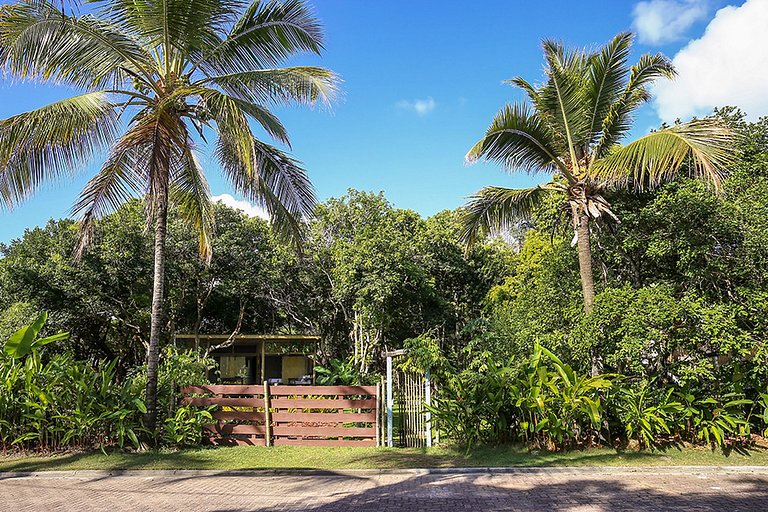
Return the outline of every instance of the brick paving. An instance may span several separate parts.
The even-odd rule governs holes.
[[[578,512],[615,510],[628,511],[768,511],[768,470],[766,470],[734,472],[714,469],[654,470],[545,470],[498,473],[423,474],[405,473],[322,475],[263,475],[169,474],[117,476],[91,474],[18,476],[0,473],[0,511],[183,511],[187,512],[304,511],[327,512],[366,511],[424,512],[561,510]]]

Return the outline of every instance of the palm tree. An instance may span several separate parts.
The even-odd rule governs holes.
[[[249,122],[253,121],[274,140],[288,145],[287,131],[270,109],[279,104],[327,102],[336,90],[337,78],[331,71],[318,67],[279,67],[288,58],[300,52],[322,52],[322,26],[303,0],[241,2],[237,0],[94,0],[86,14],[68,13],[47,0],[26,0],[0,7],[0,66],[8,74],[19,79],[65,84],[82,94],[0,121],[0,202],[12,207],[38,189],[43,182],[62,178],[85,167],[92,159],[106,154],[104,163],[85,188],[72,211],[81,219],[79,255],[91,239],[95,221],[135,194],[145,197],[148,227],[154,226],[154,276],[150,336],[147,353],[147,429],[155,432],[157,407],[157,370],[163,313],[165,252],[168,206],[172,203],[200,233],[200,254],[209,260],[213,215],[206,178],[197,157],[199,144],[206,145],[211,132],[215,137],[214,154],[225,176],[238,192],[268,209],[274,228],[296,242],[302,218],[312,213],[315,195],[305,170],[289,155],[255,137]]]
[[[600,50],[593,52],[566,49],[560,42],[545,40],[543,46],[546,65],[544,83],[536,87],[520,77],[507,81],[524,91],[530,103],[507,105],[496,115],[485,135],[466,155],[469,163],[482,159],[498,162],[509,172],[549,173],[552,177],[549,183],[526,189],[485,187],[472,196],[463,209],[464,235],[469,245],[480,235],[507,227],[514,221],[530,216],[532,210],[547,197],[554,194],[562,198],[564,208],[570,216],[575,233],[585,313],[591,311],[595,297],[590,242],[590,223],[606,215],[616,220],[605,194],[619,187],[649,188],[671,179],[684,168],[692,175],[705,179],[718,190],[730,159],[733,136],[726,128],[712,120],[698,120],[657,130],[624,146],[618,144],[631,128],[633,111],[651,99],[647,86],[658,77],[672,78],[675,73],[670,61],[662,55],[644,55],[631,67],[627,64],[633,37],[631,33],[621,33]]]

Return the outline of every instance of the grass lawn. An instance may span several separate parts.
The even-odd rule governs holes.
[[[478,448],[469,455],[460,450],[449,448],[415,449],[286,447],[249,447],[215,448],[137,453],[117,453],[105,454],[101,452],[75,453],[43,457],[0,456],[0,471],[163,469],[232,470],[257,469],[362,469],[407,468],[491,467],[538,466],[585,466],[590,465],[623,466],[733,465],[768,466],[768,450],[756,449],[745,455],[733,452],[726,456],[722,452],[701,448],[671,449],[664,452],[619,452],[609,449],[593,449],[563,453],[529,452],[526,449],[504,446]]]

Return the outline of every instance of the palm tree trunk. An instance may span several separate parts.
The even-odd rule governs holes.
[[[590,238],[589,215],[585,212],[579,212],[576,218],[575,227],[577,234],[577,243],[580,277],[583,294],[583,300],[585,313],[590,313],[593,307],[595,293]]]
[[[575,223],[575,227],[577,234],[577,243],[580,277],[583,295],[584,310],[587,315],[592,311],[595,297],[595,290],[592,260],[590,237],[589,215],[584,211],[574,212]],[[591,356],[591,374],[594,376],[601,374],[603,370],[603,361],[599,349],[593,348]]]
[[[152,302],[150,338],[147,356],[147,373],[146,396],[147,404],[146,427],[152,436],[156,435],[158,371],[160,336],[162,327],[164,292],[165,249],[167,234],[167,208],[167,196],[158,202],[155,225],[154,260],[153,297]]]

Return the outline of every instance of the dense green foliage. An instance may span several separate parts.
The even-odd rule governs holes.
[[[765,387],[768,375],[766,270],[768,266],[768,120],[747,124],[739,112],[727,109],[717,113],[744,136],[739,157],[719,196],[694,180],[680,179],[652,193],[617,193],[609,198],[622,224],[604,223],[593,231],[594,265],[599,276],[594,310],[587,316],[580,313],[577,264],[569,246],[570,234],[563,232],[557,209],[546,205],[532,214],[531,227],[504,283],[493,288],[487,296],[485,314],[491,325],[477,334],[478,342],[503,357],[528,354],[536,341],[555,351],[576,367],[586,371],[590,352],[597,346],[605,356],[605,371],[650,379],[656,377],[657,385],[693,386],[708,392],[754,392]]]
[[[309,241],[300,255],[274,237],[266,222],[217,204],[215,209],[217,232],[212,239],[213,257],[210,266],[199,260],[193,233],[172,213],[168,244],[166,342],[172,341],[174,333],[230,333],[238,327],[242,333],[319,333],[323,340],[323,358],[352,356],[361,372],[380,364],[379,353],[386,348],[399,348],[403,340],[434,329],[444,344],[457,348],[462,344],[461,330],[468,320],[480,316],[482,299],[493,284],[501,282],[510,248],[500,244],[479,245],[467,258],[458,239],[457,215],[447,211],[425,221],[413,212],[393,208],[382,195],[350,191],[350,195],[324,203],[309,228]],[[123,369],[141,364],[149,334],[151,277],[146,271],[151,260],[151,235],[145,233],[141,203],[133,202],[99,222],[93,247],[78,264],[71,258],[77,230],[70,220],[52,221],[45,227],[28,230],[23,237],[2,248],[0,263],[0,325],[29,323],[28,311],[49,310],[51,326],[71,332],[71,341],[58,347],[74,351],[78,358],[120,358]]]
[[[542,205],[512,231],[464,251],[458,212],[441,212],[428,218],[392,206],[382,195],[355,191],[323,203],[306,226],[307,244],[299,253],[275,238],[264,221],[217,204],[211,265],[199,261],[194,233],[171,210],[164,343],[170,351],[175,333],[309,333],[322,335],[319,378],[324,383],[376,382],[384,351],[408,347],[407,370],[431,370],[440,392],[435,413],[445,432],[466,443],[520,441],[547,448],[635,442],[647,447],[683,442],[730,445],[768,428],[768,119],[748,124],[737,111],[728,108],[718,113],[745,138],[720,196],[693,180],[681,178],[651,193],[617,192],[609,198],[622,223],[597,223],[592,233],[597,293],[592,313],[583,314],[577,261],[556,203]],[[45,310],[51,313],[43,336],[67,330],[71,338],[40,348],[40,375],[58,372],[66,361],[99,375],[115,360],[112,394],[129,381],[141,388],[141,367],[149,334],[151,235],[145,232],[142,205],[134,201],[97,223],[93,247],[78,264],[71,259],[77,228],[68,220],[53,221],[2,247],[0,266],[0,334],[4,340]],[[195,444],[203,412],[175,408],[169,379],[161,376],[161,409],[167,443]],[[120,444],[116,430],[96,425],[86,444]],[[604,375],[590,381],[590,356],[597,347],[604,356]],[[193,362],[165,353],[162,373]],[[28,396],[26,377],[13,379],[13,396]],[[110,402],[129,409],[140,393]],[[22,433],[16,430],[3,434],[7,447]],[[28,432],[69,430],[56,424]],[[6,357],[6,369],[24,366]],[[26,446],[38,446],[39,435]]]
[[[139,436],[144,432],[143,417],[146,411],[143,393],[146,383],[146,368],[137,368],[126,378],[120,378],[117,368],[120,360],[77,361],[71,351],[53,355],[40,348],[48,343],[34,346],[28,351],[0,354],[0,450],[27,449],[50,451],[75,447],[79,448],[139,446]],[[177,386],[206,383],[205,372],[212,368],[212,361],[199,358],[193,354],[168,351],[160,367],[159,384],[162,423],[160,434],[164,443],[171,446],[199,445],[201,438],[201,420],[211,417],[207,411],[197,411],[178,406]],[[39,331],[44,321],[25,327],[18,332]],[[50,343],[62,339],[54,336]]]
[[[554,450],[609,444],[621,448],[634,441],[641,447],[662,447],[685,442],[725,448],[750,445],[752,431],[762,433],[768,426],[764,411],[765,396],[757,404],[738,392],[701,396],[701,391],[672,385],[663,387],[613,374],[595,376],[575,370],[552,353],[537,344],[530,356],[520,360],[513,359],[503,364],[491,358],[486,359],[482,371],[468,370],[447,373],[443,378],[438,397],[429,410],[447,433],[469,449],[476,443],[522,442],[530,447]]]

